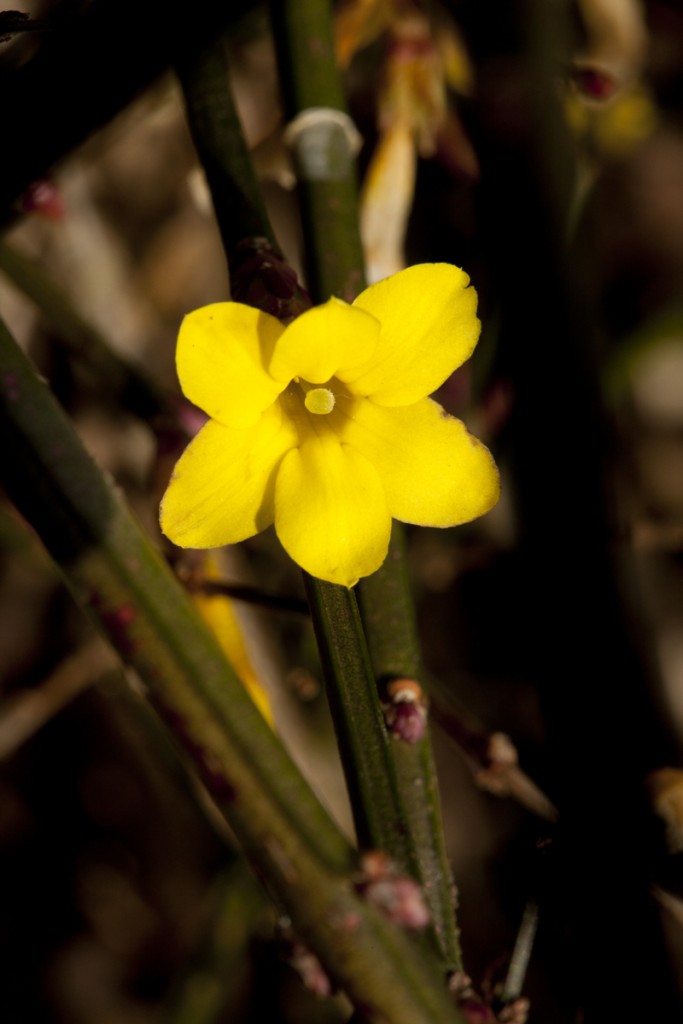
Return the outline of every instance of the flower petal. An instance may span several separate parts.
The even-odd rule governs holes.
[[[407,119],[395,118],[382,132],[373,153],[364,179],[360,209],[360,227],[368,279],[376,283],[404,267],[404,246],[407,224],[413,204],[417,165],[417,154],[414,129]]]
[[[395,406],[412,404],[432,393],[469,357],[479,336],[480,325],[476,315],[477,296],[466,274],[458,268],[447,264],[423,264],[410,267],[368,288],[357,297],[353,307],[373,314],[381,323],[381,334],[374,352],[366,364],[347,372],[336,372],[339,378],[349,384],[355,395],[369,396],[380,405]]]
[[[272,524],[274,517],[273,503],[275,472],[282,457],[296,442],[296,434],[289,420],[283,416],[278,402],[263,413],[256,425],[248,429],[233,429],[211,419],[187,447],[177,464],[161,504],[161,529],[172,541],[182,547],[210,548],[240,541],[257,533]]]
[[[326,383],[340,367],[347,368],[366,362],[374,351],[380,331],[380,325],[374,316],[333,297],[324,304],[308,310],[294,320],[285,330],[276,347],[269,366],[270,373],[279,380],[288,382],[295,377],[299,377],[311,383]]]
[[[255,423],[261,412],[275,401],[283,386],[270,377],[266,370],[276,342],[285,329],[276,318],[240,303],[226,302],[205,306],[187,315],[183,320],[179,334],[176,359],[178,374],[184,395],[213,418],[227,426],[245,427]]]
[[[424,526],[447,527],[463,523],[482,515],[495,505],[499,496],[499,479],[496,466],[487,448],[469,433],[461,421],[449,415],[432,399],[424,399],[410,406],[394,408],[381,407],[368,400],[358,400],[345,407],[350,415],[340,432],[342,440],[364,454],[378,472],[384,485],[391,515],[399,520]]]
[[[341,444],[330,430],[314,436],[286,455],[278,471],[275,490],[275,528],[281,542],[291,557],[309,573],[324,580],[351,588],[361,577],[371,574],[382,564],[388,549],[391,521],[383,488],[377,472],[362,454]]]

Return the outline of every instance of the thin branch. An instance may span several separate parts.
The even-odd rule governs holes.
[[[507,1003],[517,999],[521,996],[538,926],[539,909],[537,903],[533,900],[529,900],[525,908],[501,994],[501,1002]]]
[[[511,739],[502,733],[492,733],[483,726],[470,711],[463,708],[461,703],[442,682],[430,675],[428,685],[434,719],[446,733],[459,747],[471,765],[476,783],[482,788],[498,796],[511,797],[537,816],[549,822],[556,822],[558,814],[557,809],[549,798],[532,779],[519,767],[517,753]]]
[[[37,732],[79,694],[106,673],[120,668],[119,662],[109,646],[98,638],[91,641],[66,659],[38,686],[15,693],[0,706],[0,761],[9,759]]]
[[[308,616],[309,612],[308,602],[304,599],[289,595],[280,595],[264,592],[260,588],[243,584],[218,581],[205,580],[185,584],[190,592],[198,592],[210,596],[224,596],[271,610]]]

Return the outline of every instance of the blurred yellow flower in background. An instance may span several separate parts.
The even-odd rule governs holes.
[[[161,504],[162,531],[181,547],[210,548],[245,540],[272,525],[287,553],[312,576],[349,587],[378,568],[386,557],[392,518],[420,525],[448,528],[482,515],[496,503],[499,491],[498,473],[489,451],[429,397],[472,352],[479,335],[475,293],[464,271],[446,264],[416,265],[368,288],[350,305],[336,298],[303,313],[288,326],[254,308],[234,302],[214,304],[190,313],[182,323],[177,350],[178,375],[185,395],[211,417],[180,458]]]
[[[648,32],[644,6],[637,0],[579,0],[578,13],[583,27],[584,43],[573,59],[565,101],[565,110],[568,122],[579,144],[581,155],[594,161],[617,160],[628,157],[659,128],[660,118],[652,91],[643,77],[647,62]]]
[[[202,589],[201,583],[218,583],[222,578],[216,554],[209,552],[199,556],[201,560],[191,570],[185,569],[183,578],[194,604],[205,623],[215,635],[224,653],[250,696],[269,725],[274,726],[274,720],[267,689],[250,656],[243,627],[235,610],[235,604],[227,595]]]
[[[474,80],[471,65],[457,26],[443,11],[435,18],[414,0],[348,0],[335,11],[336,54],[339,65],[345,69],[358,52],[381,39],[383,49],[377,83],[377,142],[368,166],[360,198],[360,226],[368,281],[375,282],[405,267],[404,241],[415,192],[418,158],[439,158],[453,172],[469,180],[478,176],[477,157],[460,120],[454,94],[469,95]]]

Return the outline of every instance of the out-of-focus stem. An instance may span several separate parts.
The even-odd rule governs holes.
[[[521,995],[532,951],[538,925],[539,910],[538,905],[534,900],[530,900],[525,907],[520,926],[501,995],[501,1000],[505,1003],[516,999]]]
[[[186,970],[178,977],[157,1019],[158,1024],[216,1024],[227,1017],[232,1009],[239,1007],[242,982],[249,968],[249,945],[258,916],[263,913],[263,895],[243,863],[234,865],[218,877],[209,894],[211,904],[203,935],[198,948]]]
[[[164,398],[138,368],[115,353],[106,339],[94,325],[86,320],[74,306],[70,298],[50,277],[39,263],[5,241],[0,239],[0,271],[35,304],[69,354],[92,372],[106,399],[126,408],[154,426],[162,421],[166,430],[173,421],[173,416]]]
[[[232,298],[257,307],[283,320],[290,320],[310,305],[310,299],[298,282],[295,273],[284,261],[267,213],[243,135],[230,88],[224,38],[219,36],[200,50],[177,62],[176,69],[183,91],[189,124],[198,154],[206,175],[229,268]]]
[[[21,746],[66,705],[105,673],[119,668],[114,652],[98,638],[63,661],[51,675],[37,687],[15,693],[0,706],[0,761],[10,759]]]
[[[236,244],[242,238],[264,235],[264,226],[269,227],[267,215],[261,192],[250,171],[250,159],[230,90],[225,49],[227,40],[222,36],[176,64],[176,70],[183,90],[191,133],[211,192],[216,218],[229,264],[234,265]],[[266,233],[274,244],[271,230]],[[243,172],[236,175],[236,170],[241,168]]]
[[[294,596],[275,594],[253,586],[221,580],[205,580],[195,583],[189,579],[187,586],[188,591],[210,596],[224,596],[233,600],[255,605],[272,610],[297,615],[308,615],[309,609],[308,604],[304,599]]]
[[[501,797],[512,797],[532,813],[549,822],[556,822],[559,813],[550,799],[540,788],[519,766],[516,749],[509,738],[501,733],[490,733],[461,703],[454,695],[451,689],[433,675],[428,678],[428,688],[432,704],[432,717],[458,746],[472,767],[475,780],[480,787]]]
[[[652,655],[655,646],[646,635],[635,597],[625,586],[630,568],[625,548],[619,551],[619,534],[605,457],[610,439],[598,385],[596,338],[581,277],[589,253],[585,248],[566,253],[566,222],[573,165],[556,86],[568,4],[528,0],[506,5],[498,39],[524,40],[523,57],[491,48],[488,19],[500,17],[501,4],[481,3],[480,34],[468,42],[478,61],[477,116],[481,170],[478,225],[501,321],[497,371],[511,379],[515,401],[507,432],[519,535],[516,584],[524,595],[524,612],[514,624],[529,652],[528,670],[538,685],[560,823],[553,864],[553,884],[562,895],[563,918],[553,929],[569,937],[565,958],[575,966],[567,980],[567,998],[580,1000],[586,1021],[613,1017],[613,995],[603,983],[602,960],[606,948],[615,963],[639,964],[629,980],[629,1012],[634,1019],[663,1020],[680,1016],[680,1001],[668,976],[660,923],[652,912],[651,877],[653,853],[643,797],[643,781],[651,770],[678,756],[676,741],[659,716],[659,691]],[[552,456],[539,471],[538,431],[552,440]],[[502,84],[493,68],[514,67],[514,77]],[[629,822],[629,842],[618,839],[624,822]],[[623,736],[639,737],[624,750]],[[548,386],[537,386],[540,366]],[[532,280],[533,304],[524,292]],[[558,912],[551,900],[543,915]],[[524,261],[520,261],[520,239],[524,239]]]

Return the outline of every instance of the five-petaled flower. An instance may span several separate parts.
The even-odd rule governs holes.
[[[463,270],[444,264],[416,265],[368,288],[350,305],[336,298],[305,312],[286,327],[272,316],[236,302],[216,303],[192,312],[184,319],[178,340],[177,367],[184,394],[211,417],[179,459],[160,508],[162,531],[180,547],[208,548],[241,541],[272,525],[288,554],[311,575],[349,587],[378,568],[386,557],[392,517],[408,523],[439,527],[454,526],[482,515],[496,503],[499,491],[498,473],[489,451],[428,396],[472,353],[479,334],[475,292]]]

